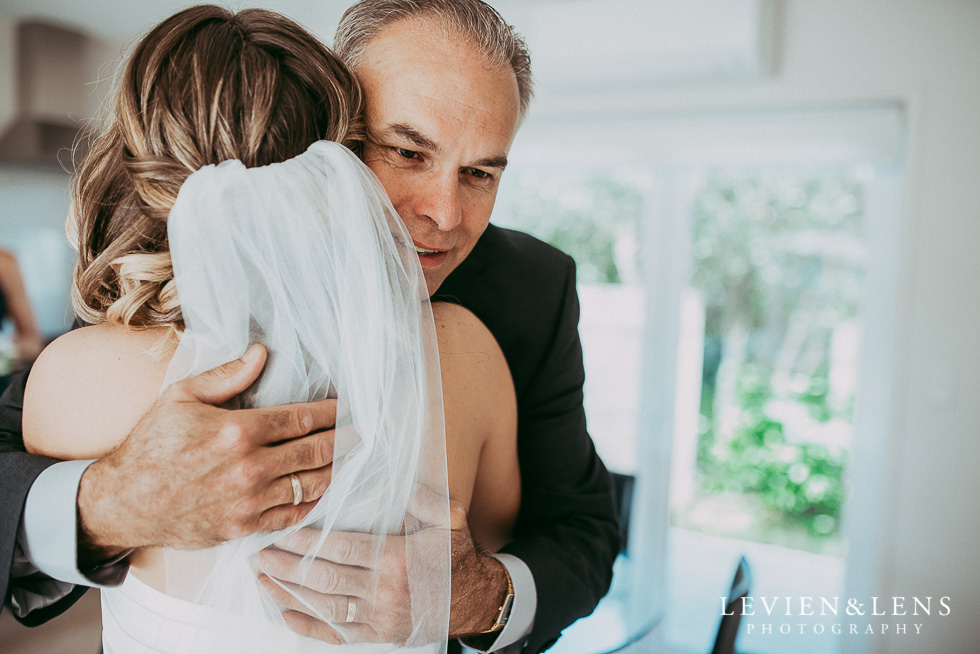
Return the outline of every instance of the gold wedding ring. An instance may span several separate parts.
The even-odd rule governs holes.
[[[354,621],[356,617],[356,602],[352,597],[348,597],[347,616],[346,614],[345,622],[349,623]]]
[[[298,477],[294,472],[289,475],[292,488],[293,496],[293,501],[292,503],[294,506],[299,504],[303,501],[304,497],[303,489],[300,481]]]

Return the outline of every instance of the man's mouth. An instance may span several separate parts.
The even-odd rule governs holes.
[[[423,269],[430,269],[437,268],[443,264],[448,258],[448,250],[439,250],[427,248],[417,244],[413,244],[417,253]]]

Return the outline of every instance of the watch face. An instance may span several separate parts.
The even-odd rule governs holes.
[[[498,616],[496,626],[498,625],[502,627],[507,623],[511,613],[515,596],[513,593],[509,593],[506,597],[503,605],[500,610],[500,615]]]

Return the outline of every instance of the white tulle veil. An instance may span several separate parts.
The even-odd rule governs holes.
[[[334,465],[329,489],[306,519],[290,531],[255,535],[199,552],[165,551],[167,594],[203,605],[199,626],[186,652],[390,651],[404,647],[444,653],[449,614],[450,550],[445,435],[436,338],[429,300],[412,241],[373,174],[349,150],[335,143],[317,142],[302,155],[282,163],[248,169],[236,160],[199,169],[184,182],[168,219],[169,244],[185,327],[164,386],[241,356],[249,344],[261,341],[270,352],[263,374],[243,400],[246,406],[260,407],[337,397],[339,405]],[[257,583],[252,556],[294,529],[313,526],[324,536],[332,530],[366,532],[404,541],[414,629],[403,644],[329,646],[288,632],[279,610]],[[426,503],[427,522],[421,525],[412,506]],[[344,635],[345,623],[331,624]],[[425,540],[410,536],[425,529]]]

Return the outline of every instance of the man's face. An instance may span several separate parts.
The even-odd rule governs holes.
[[[368,134],[363,160],[377,175],[414,240],[430,295],[436,291],[449,274],[464,260],[488,225],[500,179],[518,123],[519,98],[516,79],[511,69],[487,68],[478,50],[471,44],[447,37],[440,24],[426,21],[403,20],[388,27],[368,43],[357,73],[364,90]]]

